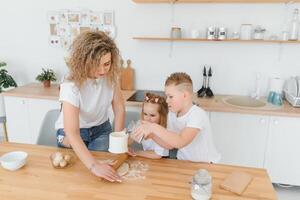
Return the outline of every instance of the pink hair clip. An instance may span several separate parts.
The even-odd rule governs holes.
[[[147,96],[145,97],[146,101],[149,101],[149,97]]]
[[[156,98],[155,99],[155,103],[158,103],[158,100],[160,99]]]

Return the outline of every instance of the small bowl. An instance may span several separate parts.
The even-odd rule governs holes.
[[[15,152],[10,152],[5,154],[1,156],[0,160],[2,167],[8,170],[14,171],[24,166],[27,160],[28,154],[26,152],[20,151],[13,151]]]

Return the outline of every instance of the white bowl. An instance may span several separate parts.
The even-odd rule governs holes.
[[[10,152],[5,154],[0,157],[0,160],[2,167],[8,170],[14,171],[24,166],[26,162],[28,155],[26,152],[20,151],[13,151],[15,152]]]
[[[112,153],[121,154],[119,153],[124,153],[128,152],[128,133],[127,135],[125,131],[120,131],[122,132],[114,132],[110,134],[109,139],[109,147],[108,151]]]

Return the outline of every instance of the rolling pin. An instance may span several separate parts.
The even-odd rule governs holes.
[[[116,170],[127,160],[128,156],[128,154],[126,153],[122,153],[124,154],[120,154],[116,159],[115,162],[112,167]]]

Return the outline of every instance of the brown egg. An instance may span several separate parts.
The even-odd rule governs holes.
[[[59,163],[59,165],[62,169],[63,168],[67,166],[67,162],[66,161],[62,159]]]
[[[64,159],[68,164],[70,162],[71,158],[71,156],[67,154],[64,155]]]

